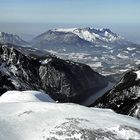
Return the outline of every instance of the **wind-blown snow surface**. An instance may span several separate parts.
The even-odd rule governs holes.
[[[7,92],[3,94],[0,98],[0,103],[5,102],[55,102],[50,96],[42,92],[38,91],[7,91]]]
[[[140,139],[140,121],[134,118],[127,116],[119,115],[110,110],[93,108],[89,108],[74,104],[63,104],[44,102],[40,102],[33,100],[35,102],[11,102],[12,98],[9,103],[8,99],[6,103],[0,103],[0,140],[67,140],[65,139],[74,140],[72,139],[79,140],[92,140],[96,138],[98,140],[107,139],[105,140],[116,139]],[[6,93],[7,97],[12,95]],[[26,94],[26,99],[30,97]],[[15,96],[17,94],[15,91]]]

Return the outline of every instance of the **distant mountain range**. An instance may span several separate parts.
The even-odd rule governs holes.
[[[71,28],[69,29],[56,29],[50,30],[38,36],[32,40],[32,43],[36,45],[40,45],[41,47],[45,47],[46,49],[46,46],[51,45],[49,46],[56,45],[62,47],[70,45],[70,46],[75,45],[75,46],[72,46],[76,48],[76,46],[80,47],[86,47],[84,46],[92,47],[96,47],[100,46],[104,47],[106,45],[123,45],[130,44],[131,42],[126,40],[122,37],[113,32],[109,29],[103,29],[85,28]]]
[[[69,45],[78,45],[85,46],[90,44],[91,46],[88,47],[94,47],[92,46],[99,47],[103,47],[106,45],[122,45],[135,44],[129,41],[117,34],[113,32],[109,29],[105,28],[99,29],[89,28],[89,27],[87,28],[68,28],[64,29],[62,28],[49,30],[41,34],[34,38],[31,42],[31,44],[35,45],[39,45],[40,42],[42,46],[40,47],[43,47],[43,43],[45,45],[53,45],[58,42],[57,46],[59,46],[59,44],[64,45],[62,46]],[[17,35],[15,35],[3,32],[0,32],[0,42],[3,43],[9,43],[17,45],[29,45],[29,42],[25,41],[22,39]],[[49,46],[44,46],[45,48]]]
[[[20,38],[18,35],[15,35],[3,32],[0,32],[0,43],[4,43],[2,44],[7,43],[9,43],[21,46],[23,46],[26,45],[24,46],[29,45],[29,43]]]
[[[26,54],[27,52],[35,54],[36,53],[41,55],[40,51],[38,50],[42,50],[42,54],[50,53],[55,55],[63,59],[68,59],[74,61],[83,63],[87,64],[92,67],[95,71],[107,77],[114,82],[119,81],[119,80],[123,73],[130,69],[132,69],[136,67],[140,64],[140,45],[134,43],[129,41],[113,32],[109,29],[103,28],[104,29],[84,28],[70,28],[66,29],[53,29],[41,34],[33,39],[29,42],[27,42],[23,40],[18,36],[5,33],[1,33],[0,42],[3,43],[10,43],[24,47],[32,47],[33,49],[28,48],[28,51],[26,48]]]
[[[115,78],[115,81],[119,81],[119,80],[123,73],[132,68],[138,67],[136,66],[140,64],[140,45],[134,43],[129,41],[113,32],[109,29],[103,28],[104,29],[84,28],[69,28],[67,29],[53,29],[46,32],[34,38],[31,42],[31,43],[33,47],[42,49],[46,51],[48,51],[64,59],[69,59],[77,62],[81,62],[87,64],[93,68],[93,69],[102,74],[109,77],[109,79]]]

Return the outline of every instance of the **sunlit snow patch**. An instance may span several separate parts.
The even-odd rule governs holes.
[[[131,51],[136,50],[136,48],[128,47],[127,50]]]
[[[139,80],[140,78],[140,70],[139,70],[135,72],[137,75],[137,79],[135,80]]]

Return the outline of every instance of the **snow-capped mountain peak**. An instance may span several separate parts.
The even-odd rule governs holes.
[[[99,40],[103,42],[113,42],[119,40],[124,39],[124,38],[120,36],[115,33],[113,33],[110,29],[106,28],[98,29],[91,28],[87,27],[89,28],[68,28],[64,29],[66,28],[53,29],[52,31],[60,32],[71,33],[72,33],[80,37],[80,38],[90,42],[100,41]]]
[[[52,29],[52,31],[65,32],[74,32],[74,30],[78,29],[76,28],[60,28],[56,29]]]

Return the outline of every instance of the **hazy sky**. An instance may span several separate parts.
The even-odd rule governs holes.
[[[66,27],[73,26],[86,26],[88,25],[102,27],[108,27],[127,36],[128,34],[128,38],[134,38],[134,40],[139,42],[140,30],[140,0],[0,0],[0,30],[6,31],[9,30],[9,32],[15,31],[20,32],[20,29],[23,33],[26,31],[30,32],[30,34],[35,33],[39,33],[48,28],[60,26],[61,25]],[[12,29],[9,28],[11,25]],[[28,22],[28,27],[26,26]],[[25,25],[22,23],[26,23]]]

